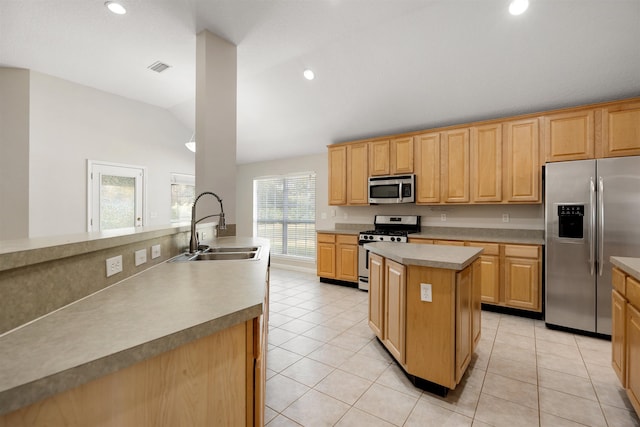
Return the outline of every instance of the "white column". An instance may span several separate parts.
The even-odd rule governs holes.
[[[24,238],[29,237],[29,131],[30,73],[28,69],[0,68],[0,240]]]
[[[225,215],[230,234],[235,234],[236,214],[236,125],[237,103],[237,49],[235,45],[205,30],[197,35],[196,54],[196,194],[206,191],[212,191],[223,199]],[[213,197],[207,197],[198,202],[198,217],[219,212],[219,206]]]

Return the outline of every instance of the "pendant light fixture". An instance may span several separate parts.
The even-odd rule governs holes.
[[[186,147],[191,151],[195,153],[196,151],[196,146],[195,135],[195,131],[192,135],[191,139],[187,142],[185,144]]]

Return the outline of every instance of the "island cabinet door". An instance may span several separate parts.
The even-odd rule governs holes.
[[[368,294],[369,298],[369,326],[379,339],[383,340],[384,322],[384,258],[374,253],[369,253],[369,290]]]
[[[470,362],[472,354],[473,336],[473,318],[472,314],[473,306],[472,267],[470,266],[456,274],[456,349],[455,353],[456,357],[455,374],[456,383],[459,383],[464,373]]]
[[[384,343],[389,351],[401,365],[405,365],[405,350],[404,346],[405,342],[406,284],[406,266],[387,259],[385,269],[385,318],[386,322]]]

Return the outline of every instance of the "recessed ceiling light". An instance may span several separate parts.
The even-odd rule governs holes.
[[[527,0],[512,0],[509,6],[509,12],[513,15],[519,15],[525,12],[527,9],[529,5],[529,1]]]
[[[304,77],[308,80],[313,80],[315,77],[315,73],[310,69],[305,69],[303,73]]]
[[[105,6],[113,13],[120,15],[122,15],[126,13],[126,9],[119,3],[112,1],[105,1]]]

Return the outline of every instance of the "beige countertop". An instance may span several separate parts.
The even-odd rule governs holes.
[[[456,246],[421,244],[412,243],[400,244],[389,242],[378,242],[376,243],[368,243],[363,246],[372,252],[405,265],[413,265],[437,268],[457,270],[462,270],[472,263],[482,252],[482,248]]]
[[[613,265],[619,268],[632,277],[640,282],[640,258],[620,257],[612,256],[610,259]]]
[[[165,226],[129,228],[111,231],[84,233],[69,235],[9,240],[0,240],[0,271],[61,259],[67,257],[74,256],[136,242],[142,239],[149,239],[189,231],[189,224],[180,224],[170,227]]]
[[[473,241],[480,242],[545,245],[544,230],[518,229],[482,228],[453,227],[422,227],[420,232],[409,234],[409,238],[437,239],[450,240]],[[350,225],[341,224],[334,229],[329,229],[317,230],[318,233],[357,235],[360,231],[371,230],[375,226],[358,224]]]
[[[260,260],[244,261],[164,262],[0,336],[0,414],[6,413],[52,395],[124,368],[192,341],[256,317],[262,313],[269,254],[269,241],[261,239],[227,237],[217,239],[215,246],[233,246],[262,245]]]

